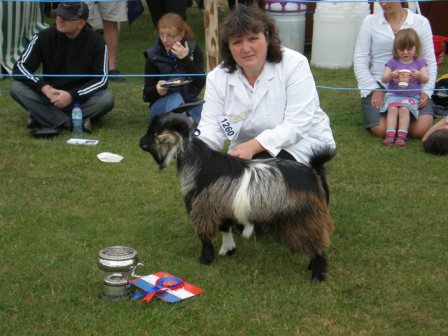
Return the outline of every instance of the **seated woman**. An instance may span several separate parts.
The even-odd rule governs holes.
[[[277,29],[273,20],[267,13],[255,6],[249,7],[240,5],[226,17],[220,27],[219,36],[219,48],[223,62],[208,74],[205,95],[205,102],[199,129],[201,133],[199,137],[215,150],[223,150],[226,140],[230,140],[229,154],[244,159],[278,157],[308,164],[314,153],[324,147],[334,150],[336,146],[327,114],[321,109],[315,83],[306,57],[295,51],[281,46]]]
[[[157,27],[159,33],[159,37],[153,46],[146,50],[143,55],[146,57],[145,72],[146,75],[168,75],[166,76],[146,76],[143,91],[143,98],[145,102],[150,102],[149,116],[150,118],[170,111],[183,104],[193,102],[199,100],[198,96],[205,84],[206,79],[205,76],[191,76],[191,83],[181,86],[174,86],[170,88],[163,87],[167,80],[180,77],[181,82],[187,78],[183,74],[204,74],[204,59],[203,54],[196,42],[192,40],[193,34],[190,28],[180,15],[173,13],[167,13],[160,18]],[[201,116],[202,104],[191,108],[188,113],[196,123],[199,123]]]
[[[382,11],[366,17],[361,26],[356,43],[354,55],[354,69],[361,95],[361,105],[364,118],[364,127],[379,137],[384,137],[386,132],[386,115],[380,115],[380,109],[383,104],[385,94],[384,90],[386,85],[380,81],[386,63],[392,56],[393,44],[396,32],[404,28],[412,28],[418,33],[422,46],[422,52],[421,56],[426,62],[428,66],[429,81],[423,86],[420,94],[419,111],[418,118],[409,124],[409,136],[415,138],[421,138],[432,125],[434,116],[433,105],[430,99],[434,88],[437,71],[433,42],[433,37],[429,21],[422,16],[402,7],[400,2],[379,1]]]

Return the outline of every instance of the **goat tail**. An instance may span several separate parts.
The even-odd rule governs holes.
[[[320,175],[324,170],[324,165],[334,157],[335,153],[335,149],[334,149],[329,146],[325,146],[314,150],[309,162],[310,162],[310,166]]]
[[[310,165],[316,172],[319,176],[321,180],[321,185],[325,192],[326,200],[327,204],[329,204],[330,194],[328,185],[325,172],[325,164],[333,158],[335,154],[335,149],[328,146],[326,146],[315,150],[313,150],[313,154],[310,160]]]

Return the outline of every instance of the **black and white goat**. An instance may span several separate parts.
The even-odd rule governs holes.
[[[214,258],[214,250],[212,241],[218,230],[222,232],[222,244],[219,255],[231,255],[236,248],[232,233],[232,226],[244,225],[243,236],[249,239],[255,226],[259,226],[262,231],[274,232],[292,252],[303,253],[310,257],[309,269],[312,273],[312,279],[324,281],[327,268],[325,252],[330,243],[330,235],[333,230],[333,221],[330,215],[328,204],[328,189],[324,174],[324,164],[331,159],[334,154],[333,150],[325,149],[313,156],[310,162],[310,167],[293,161],[278,159],[254,160],[243,160],[211,149],[201,140],[193,135],[193,123],[186,117],[178,114],[168,113],[152,120],[147,132],[140,140],[140,147],[151,154],[161,169],[165,168],[173,158],[177,158],[177,170],[188,213],[202,243],[200,262],[208,265]]]

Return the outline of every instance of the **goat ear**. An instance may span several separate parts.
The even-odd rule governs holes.
[[[165,132],[156,136],[157,142],[162,145],[162,144],[170,147],[171,148],[179,144],[179,136],[176,136],[174,133],[170,132]]]

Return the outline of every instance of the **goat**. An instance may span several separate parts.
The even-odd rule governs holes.
[[[222,244],[219,255],[230,255],[235,252],[236,246],[232,233],[232,227],[245,226],[242,234],[246,239],[251,236],[255,226],[265,231],[276,233],[281,240],[292,252],[305,254],[310,257],[309,267],[313,280],[321,281],[325,280],[327,268],[325,251],[330,244],[330,235],[334,227],[328,205],[329,193],[324,171],[324,164],[334,156],[334,149],[323,148],[314,154],[310,161],[310,166],[293,161],[273,158],[261,160],[244,160],[213,150],[199,138],[194,136],[193,125],[190,119],[182,115],[167,113],[153,118],[146,133],[140,140],[140,147],[151,154],[161,170],[169,165],[173,158],[177,158],[177,172],[188,213],[202,244],[202,248],[199,261],[204,264],[212,263],[214,256],[213,239],[219,229],[222,234]]]

